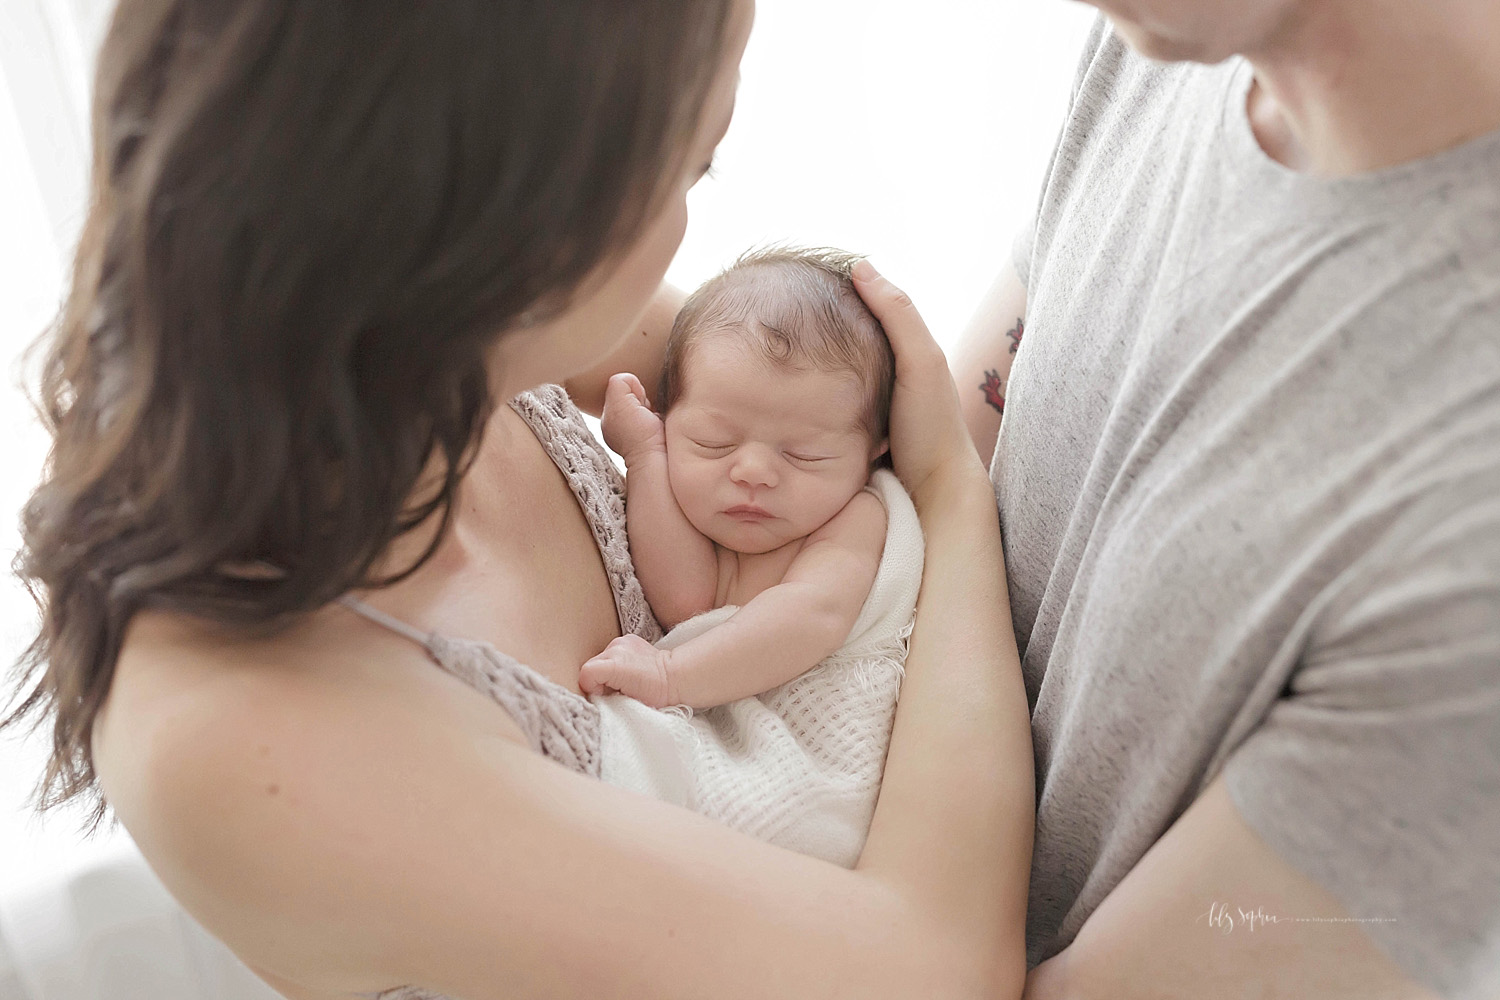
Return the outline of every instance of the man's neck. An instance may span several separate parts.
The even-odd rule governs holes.
[[[1268,154],[1293,169],[1324,176],[1347,176],[1430,156],[1500,128],[1500,4],[1487,0],[1327,0],[1309,3],[1257,51],[1246,53],[1256,72],[1248,110],[1258,138]]]

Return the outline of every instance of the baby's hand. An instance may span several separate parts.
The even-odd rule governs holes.
[[[604,651],[584,664],[579,674],[579,688],[589,695],[615,691],[636,699],[651,707],[662,708],[678,703],[670,673],[668,652],[657,648],[636,635],[628,634],[611,641]]]
[[[612,375],[608,382],[601,424],[606,444],[629,463],[634,459],[652,450],[666,451],[664,424],[660,416],[651,410],[644,388],[636,376],[628,372]]]

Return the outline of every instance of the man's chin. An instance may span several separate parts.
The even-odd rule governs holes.
[[[1135,51],[1150,59],[1163,62],[1196,62],[1208,64],[1218,63],[1231,56],[1233,52],[1221,52],[1204,42],[1168,37],[1129,22],[1114,20],[1116,30]]]

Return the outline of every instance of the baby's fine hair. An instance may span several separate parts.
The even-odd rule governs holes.
[[[894,357],[884,330],[855,290],[849,272],[861,256],[834,249],[776,246],[750,250],[691,294],[676,317],[668,342],[657,400],[658,411],[665,415],[682,394],[685,362],[694,343],[704,335],[726,332],[737,334],[759,349],[768,363],[781,369],[853,374],[865,390],[866,405],[861,422],[876,442],[886,438],[894,376]]]

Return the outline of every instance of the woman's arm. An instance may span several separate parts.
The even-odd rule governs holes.
[[[917,620],[879,801],[864,854],[854,872],[765,844],[683,810],[578,776],[529,751],[514,724],[460,682],[445,683],[437,708],[367,684],[359,693],[292,671],[257,671],[254,686],[226,677],[218,695],[180,706],[157,731],[134,736],[150,755],[140,763],[135,816],[122,816],[168,886],[202,922],[252,965],[316,991],[368,991],[413,983],[474,1000],[520,996],[561,997],[1020,997],[1025,975],[1024,922],[1034,801],[1029,719],[1010,623],[993,499],[965,433],[943,357],[903,295],[868,275],[859,284],[896,345],[899,381],[892,432],[896,466],[912,493],[929,542]],[[434,725],[458,711],[467,725]],[[494,735],[475,734],[479,718]]]
[[[875,869],[936,909],[980,927],[1005,978],[1025,966],[1024,933],[1034,827],[1035,797],[1030,715],[1014,636],[994,491],[968,435],[946,359],[906,294],[862,261],[853,270],[856,288],[881,322],[895,351],[897,376],[889,431],[895,471],[909,490],[925,531],[926,555],[917,615],[878,808],[857,870]]]

